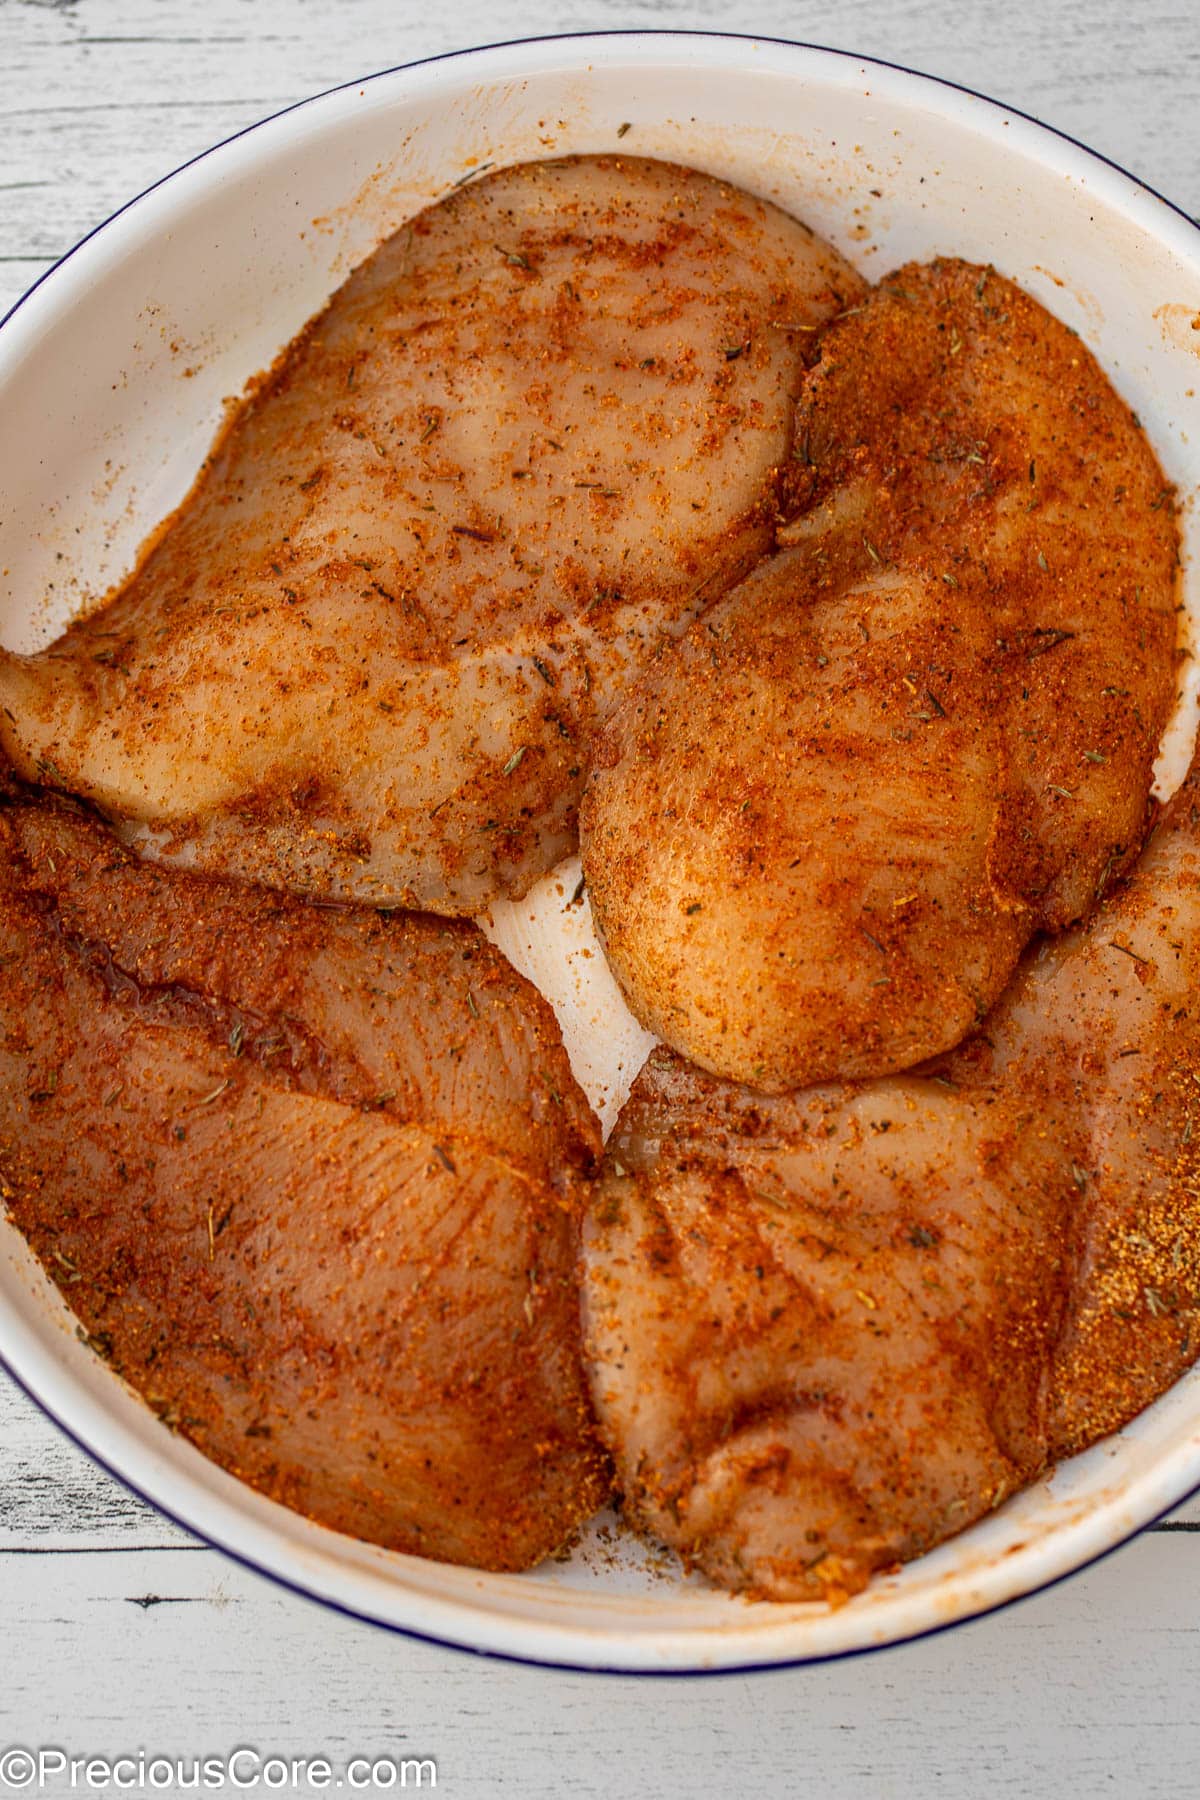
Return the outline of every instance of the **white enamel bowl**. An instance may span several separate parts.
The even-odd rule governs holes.
[[[1191,538],[1200,460],[1200,230],[1133,179],[1028,119],[941,83],[849,56],[772,42],[672,33],[551,39],[472,52],[380,75],[305,103],[216,148],[142,196],[83,243],[24,300],[0,330],[0,640],[19,648],[46,642],[77,604],[126,572],[144,535],[182,496],[217,427],[225,398],[237,394],[383,236],[474,168],[560,153],[621,149],[698,165],[777,201],[829,236],[871,277],[907,258],[945,252],[996,263],[1080,331],[1139,415],[1183,500]],[[885,1644],[961,1620],[1044,1585],[1112,1547],[1200,1484],[1200,1375],[1184,1380],[1132,1425],[952,1542],[838,1609],[744,1602],[683,1578],[602,1526],[570,1560],[521,1577],[487,1575],[389,1554],[314,1526],[244,1488],[167,1431],[75,1337],[72,1320],[11,1227],[0,1223],[0,1355],[27,1390],[100,1461],[173,1516],[237,1557],[309,1594],[378,1622],[476,1649],[553,1663],[634,1670],[717,1669],[805,1660]],[[587,949],[587,920],[561,911],[568,871],[495,921],[495,934],[558,1004],[579,1071],[609,1117],[645,1046]]]

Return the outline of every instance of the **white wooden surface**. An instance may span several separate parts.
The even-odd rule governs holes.
[[[169,1525],[88,1464],[0,1374],[0,1741],[96,1754],[227,1755],[240,1744],[287,1756],[434,1756],[441,1792],[480,1796],[860,1795],[1193,1794],[1200,1770],[1200,1504],[1054,1591],[938,1639],[820,1668],[699,1681],[592,1678],[499,1664],[385,1634],[279,1591]],[[521,0],[341,0],[0,0],[0,314],[61,253],[125,199],[197,151],[293,99],[370,71],[439,51],[550,30],[686,25],[777,34],[882,56],[989,92],[1083,139],[1200,216],[1200,28],[1185,0],[846,0],[837,8],[811,0]]]

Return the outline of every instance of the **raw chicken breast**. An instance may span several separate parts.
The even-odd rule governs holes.
[[[1200,775],[1196,766],[1129,881],[1084,929],[1030,952],[983,1032],[921,1072],[770,1098],[711,1077],[658,1049],[643,1070],[610,1144],[585,1230],[587,1351],[602,1430],[616,1458],[627,1515],[726,1586],[777,1599],[846,1596],[877,1570],[915,1556],[970,1523],[1058,1460],[1120,1426],[1177,1378],[1200,1348]]]
[[[794,399],[815,326],[858,298],[863,283],[830,247],[772,206],[693,170],[612,155],[514,167],[459,190],[394,234],[353,276],[252,394],[164,536],[120,595],[30,660],[0,654],[0,740],[22,773],[86,795],[144,855],[321,895],[474,913],[500,894],[518,895],[571,848],[592,731],[660,642],[747,570],[770,545]]]
[[[571,1076],[550,1009],[471,925],[355,910],[319,909],[259,890],[140,865],[101,826],[63,805],[16,797],[0,805],[0,1187],[9,1211],[82,1321],[81,1332],[171,1425],[236,1476],[325,1525],[401,1550],[487,1568],[521,1569],[558,1547],[603,1498],[606,1482],[581,1376],[575,1260],[580,1184],[599,1148],[597,1124]]]
[[[774,1093],[814,1080],[895,1071],[957,1043],[996,1000],[1030,934],[1078,919],[1141,842],[1154,755],[1175,695],[1177,534],[1171,492],[1135,420],[1077,338],[1012,283],[983,268],[947,262],[902,269],[826,335],[797,412],[792,484],[799,514],[780,549],[654,662],[602,735],[582,812],[583,857],[594,914],[615,973],[638,1020],[703,1067]]]

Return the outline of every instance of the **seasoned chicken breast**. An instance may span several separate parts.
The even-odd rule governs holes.
[[[585,1228],[585,1325],[593,1392],[630,1518],[726,1586],[777,1599],[846,1596],[878,1570],[917,1555],[970,1523],[1056,1461],[1120,1426],[1178,1377],[1200,1348],[1200,773],[1196,765],[1129,881],[1084,928],[1031,951],[983,1030],[946,1058],[907,1074],[771,1097],[713,1078],[661,1048],[647,1062],[610,1143]]]
[[[827,334],[798,408],[791,482],[797,515],[781,549],[654,661],[601,736],[582,814],[582,849],[594,914],[617,978],[638,1020],[701,1066],[775,1093],[817,1079],[877,1074],[906,1067],[957,1042],[994,1003],[1030,934],[1077,920],[1135,852],[1143,831],[1152,764],[1175,693],[1177,535],[1171,492],[1138,424],[1079,340],[1025,293],[990,270],[948,261],[900,270]]]
[[[462,188],[403,227],[358,270],[247,399],[181,510],[120,595],[33,659],[0,654],[0,740],[23,774],[87,795],[139,851],[160,860],[318,894],[473,914],[501,894],[518,895],[575,845],[576,809],[595,727],[662,640],[739,577],[769,547],[801,368],[816,326],[859,298],[864,284],[832,249],[774,207],[698,172],[635,158],[603,155],[514,167]]]
[[[580,1186],[599,1147],[597,1124],[573,1080],[550,1009],[471,925],[352,909],[318,909],[263,891],[140,865],[102,826],[65,806],[11,794],[0,810],[0,1188],[9,1212],[80,1319],[80,1331],[168,1423],[236,1476],[322,1523],[391,1548],[492,1569],[522,1569],[558,1547],[603,1498],[607,1483],[581,1376],[575,1259]]]

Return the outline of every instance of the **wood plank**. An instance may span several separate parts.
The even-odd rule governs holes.
[[[809,1790],[823,1797],[948,1794],[1001,1797],[1070,1792],[1172,1797],[1190,1793],[1200,1761],[1200,1634],[1196,1633],[1197,1573],[1184,1578],[1171,1540],[1149,1536],[1117,1558],[999,1616],[881,1654],[795,1671],[707,1680],[596,1678],[487,1662],[375,1630],[314,1608],[220,1558],[184,1554],[31,1559],[0,1556],[7,1652],[0,1702],[0,1745],[11,1728],[23,1744],[57,1744],[76,1753],[229,1754],[238,1744],[288,1756],[419,1755],[437,1759],[439,1787],[458,1796],[673,1800],[718,1793],[784,1800]]]
[[[57,1549],[76,1550],[176,1546],[194,1541],[103,1470],[58,1429],[6,1374],[0,1371],[0,1551],[46,1552]]]

